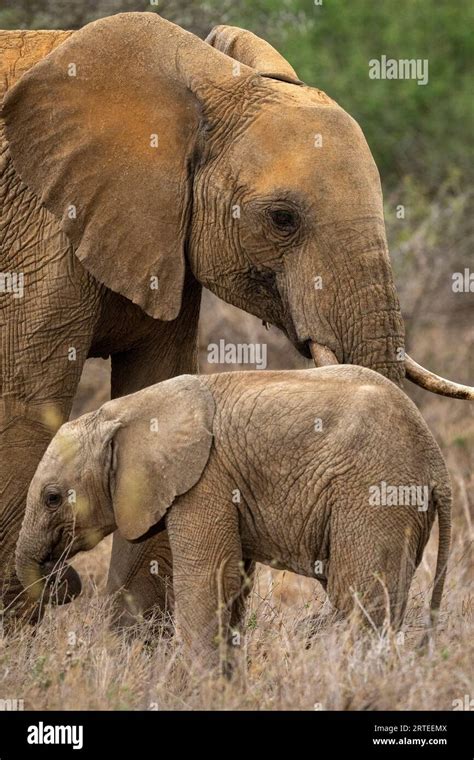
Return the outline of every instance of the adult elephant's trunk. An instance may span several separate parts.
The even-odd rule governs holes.
[[[474,389],[445,379],[426,370],[404,352],[405,339],[403,322],[390,264],[383,221],[380,216],[365,216],[345,224],[333,223],[321,226],[317,235],[300,254],[289,260],[283,282],[283,292],[292,316],[295,333],[300,343],[307,344],[317,366],[339,363],[355,364],[375,370],[401,386],[404,377],[429,391],[450,397],[474,400]]]
[[[304,344],[306,356],[309,341],[325,347],[333,353],[317,351],[316,363],[323,364],[337,362],[364,366],[382,374],[401,386],[405,373],[403,360],[405,339],[403,322],[388,255],[383,220],[378,216],[364,217],[343,224],[335,223],[320,226],[317,233],[297,255],[287,260],[284,279],[280,278],[283,288],[282,297],[288,306],[299,345]]]
[[[431,372],[415,362],[409,355],[405,354],[405,367],[406,377],[416,384],[425,389],[438,394],[450,397],[470,400],[474,400],[474,388],[453,382],[439,376]],[[337,356],[327,347],[312,341],[310,343],[310,351],[316,367],[320,367],[338,364]]]

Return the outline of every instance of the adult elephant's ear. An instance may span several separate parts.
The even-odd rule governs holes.
[[[199,103],[186,81],[188,72],[179,66],[182,55],[192,60],[194,47],[210,50],[204,42],[151,13],[121,14],[95,22],[78,31],[24,75],[6,96],[3,110],[12,160],[23,181],[58,219],[81,262],[98,281],[141,306],[151,316],[166,320],[175,319],[180,309],[185,262],[184,253],[191,188],[189,164],[200,119]],[[195,56],[199,72],[200,53]]]
[[[260,75],[296,84],[303,84],[292,67],[278,51],[273,48],[269,43],[250,32],[241,28],[223,25],[219,25],[213,28],[206,39],[206,42],[218,50],[240,62],[255,69]]]
[[[215,407],[213,397],[202,381],[192,376],[180,376],[151,387],[130,396],[112,401],[105,405],[100,413],[105,430],[114,422],[117,431],[111,442],[109,485],[116,523],[121,534],[128,540],[138,539],[161,520],[176,497],[186,492],[198,482],[207,463],[212,443],[212,427]]]

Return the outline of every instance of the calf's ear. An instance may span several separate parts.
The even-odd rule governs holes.
[[[104,407],[103,414],[116,422],[117,428],[110,439],[109,478],[111,496],[115,518],[119,531],[128,540],[138,539],[161,520],[176,497],[188,491],[198,482],[208,461],[212,443],[212,427],[214,412],[214,401],[209,391],[197,377],[181,376],[150,387],[130,396],[114,400]]]

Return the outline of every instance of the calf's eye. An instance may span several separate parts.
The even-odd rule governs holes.
[[[61,505],[62,501],[62,496],[61,492],[59,488],[55,486],[47,486],[44,491],[43,497],[45,505],[50,509],[56,509]]]

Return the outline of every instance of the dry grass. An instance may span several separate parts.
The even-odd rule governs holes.
[[[452,701],[474,692],[470,676],[474,654],[473,620],[474,596],[469,590],[469,538],[463,515],[457,516],[455,538],[442,616],[434,648],[423,654],[418,648],[432,580],[436,551],[436,534],[432,536],[412,588],[411,599],[403,634],[369,635],[365,641],[354,639],[350,622],[333,622],[330,613],[324,618],[324,595],[315,581],[261,567],[249,604],[245,634],[237,653],[237,667],[232,682],[224,681],[217,673],[187,667],[178,638],[150,634],[149,624],[143,623],[133,640],[115,632],[109,626],[110,604],[103,592],[110,545],[108,541],[75,562],[86,584],[82,598],[62,609],[49,608],[37,630],[23,628],[0,644],[0,692],[4,698],[24,699],[25,709],[139,710],[246,709],[281,710],[452,709]],[[310,615],[320,614],[320,622],[309,649],[302,624]]]

